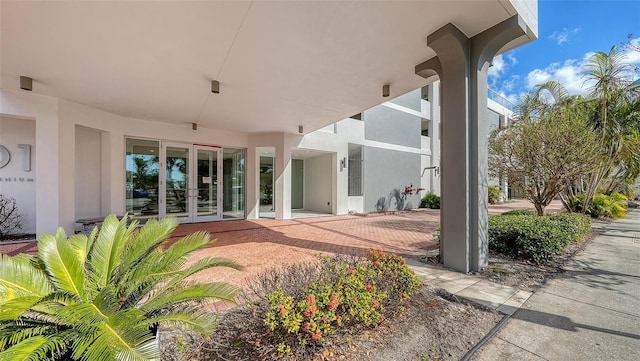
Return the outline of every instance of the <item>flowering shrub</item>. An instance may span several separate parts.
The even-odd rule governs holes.
[[[387,317],[401,315],[410,296],[421,283],[406,265],[402,257],[377,250],[370,250],[366,258],[351,261],[340,257],[322,258],[318,277],[301,292],[289,291],[293,294],[286,294],[280,290],[271,291],[266,297],[270,306],[265,316],[264,321],[271,331],[281,340],[278,347],[278,357],[284,357],[290,354],[294,346],[312,344],[317,345],[325,341],[325,336],[334,333],[339,329],[348,329],[361,325],[369,326],[377,324]]]

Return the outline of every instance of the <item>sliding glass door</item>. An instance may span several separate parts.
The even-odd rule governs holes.
[[[194,152],[196,152],[196,163],[194,167],[195,174],[193,188],[194,207],[193,211],[193,222],[199,222],[216,220],[220,219],[220,200],[219,198],[221,185],[219,181],[220,163],[220,159],[221,153],[218,147],[194,146]]]

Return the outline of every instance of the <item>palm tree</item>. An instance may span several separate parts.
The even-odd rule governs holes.
[[[159,325],[180,327],[202,333],[212,332],[218,317],[203,310],[202,304],[214,300],[233,301],[240,289],[224,283],[193,284],[186,278],[208,268],[222,266],[241,269],[235,262],[218,258],[203,258],[187,266],[187,256],[213,242],[205,232],[196,232],[170,245],[166,241],[179,222],[172,218],[148,222],[139,230],[135,221],[127,227],[127,216],[120,221],[112,215],[106,218],[100,230],[96,228],[89,236],[77,235],[67,238],[62,228],[54,235],[44,234],[38,242],[38,255],[0,256],[0,360],[124,360],[151,360],[161,357],[154,335]]]
[[[586,74],[586,81],[592,84],[589,89],[589,99],[592,104],[592,114],[590,118],[591,125],[599,137],[602,156],[598,163],[598,169],[590,174],[585,190],[585,201],[583,205],[583,211],[587,209],[590,201],[593,197],[604,179],[610,176],[613,171],[623,169],[625,179],[629,179],[635,172],[635,166],[640,160],[640,154],[636,150],[638,123],[639,109],[637,93],[637,85],[633,85],[631,76],[634,68],[626,60],[626,55],[613,46],[608,53],[600,52],[593,55],[587,62],[585,66]]]

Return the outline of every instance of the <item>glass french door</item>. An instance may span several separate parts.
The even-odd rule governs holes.
[[[222,186],[219,175],[222,168],[222,153],[220,148],[211,146],[193,145],[194,155],[194,175],[192,185],[192,216],[191,221],[196,222],[200,222],[217,220],[221,218],[222,210],[220,206],[222,202],[221,197],[222,193],[221,190]]]
[[[160,159],[161,164],[160,171],[161,176],[160,195],[160,217],[173,216],[183,220],[188,220],[190,216],[191,200],[189,190],[191,179],[191,147],[187,145],[176,143],[177,144],[162,142],[162,155]]]
[[[164,175],[160,187],[160,217],[173,216],[178,218],[185,222],[197,222],[212,221],[221,219],[220,197],[221,193],[221,184],[219,175],[221,171],[221,148],[213,146],[191,145],[163,142],[160,173]]]

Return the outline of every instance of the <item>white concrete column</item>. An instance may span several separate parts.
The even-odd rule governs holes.
[[[281,143],[276,146],[276,155],[274,160],[275,180],[274,198],[275,216],[276,219],[291,219],[291,148],[287,146],[287,142],[283,139]]]
[[[74,123],[65,117],[60,105],[60,113],[58,129],[58,175],[59,179],[58,184],[58,202],[59,226],[64,228],[67,235],[74,234],[75,228],[75,185],[76,178],[75,173],[75,157],[76,147],[75,132],[76,128]]]
[[[477,271],[486,266],[488,261],[487,224],[488,217],[487,204],[487,130],[486,126],[487,92],[487,68],[498,51],[510,41],[526,33],[526,25],[517,15],[469,39],[454,24],[447,24],[427,37],[427,43],[438,56],[416,66],[416,73],[426,78],[436,74],[440,77],[442,90],[441,110],[442,114],[441,171],[441,233],[440,256],[445,266],[462,272]]]
[[[251,142],[247,148],[245,171],[246,169],[246,186],[245,190],[246,208],[246,215],[247,219],[256,219],[259,217],[260,197],[260,173],[259,169],[260,165],[260,155],[256,145]]]

